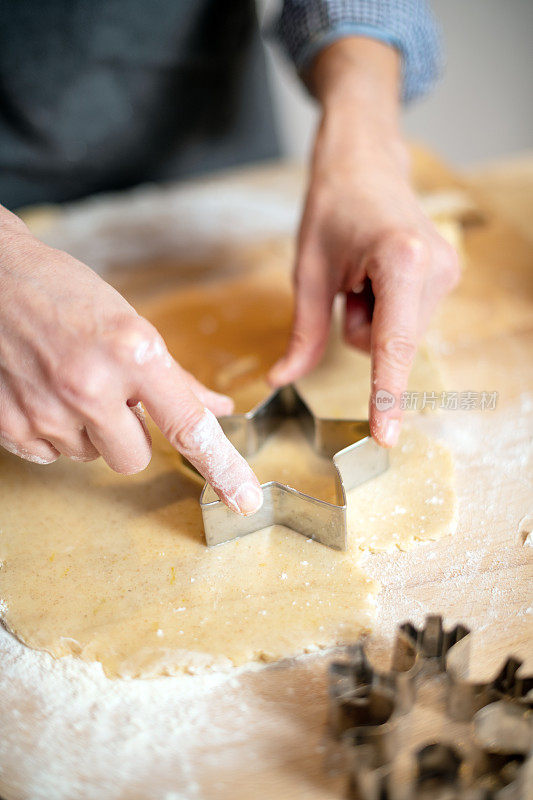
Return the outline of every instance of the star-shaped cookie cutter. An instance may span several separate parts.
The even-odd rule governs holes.
[[[313,414],[294,385],[288,385],[275,391],[264,401],[247,413],[222,417],[218,420],[227,437],[245,458],[253,456],[286,418],[296,418],[316,452],[333,460],[336,482],[336,504],[324,501],[276,481],[262,484],[264,499],[262,508],[253,515],[245,517],[233,512],[221,500],[209,498],[215,495],[209,484],[205,484],[200,496],[200,503],[207,545],[211,547],[225,543],[275,524],[283,525],[309,538],[334,549],[343,550],[347,547],[346,492],[384,472],[389,466],[388,452],[373,440],[366,421],[321,418]]]

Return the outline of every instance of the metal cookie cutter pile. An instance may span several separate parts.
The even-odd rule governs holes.
[[[262,485],[264,500],[262,508],[252,516],[244,517],[233,512],[217,499],[208,499],[215,494],[207,483],[199,496],[207,545],[214,546],[254,532],[274,524],[284,525],[331,548],[342,550],[347,547],[346,492],[385,471],[389,463],[388,453],[371,438],[367,422],[347,419],[327,419],[315,417],[294,386],[290,385],[274,392],[263,402],[247,413],[223,417],[218,419],[225,434],[240,453],[246,458],[253,456],[286,418],[296,418],[310,442],[318,453],[332,459],[336,470],[337,503],[330,503],[305,494],[287,485],[272,481]]]
[[[352,800],[527,800],[533,797],[533,676],[520,676],[521,661],[510,657],[493,680],[483,683],[468,682],[470,631],[461,624],[446,632],[440,616],[428,616],[424,627],[419,629],[409,623],[401,625],[397,632],[391,671],[375,671],[366,658],[363,644],[349,647],[346,661],[331,663],[329,671],[329,731],[342,746],[335,756],[348,776],[348,797]]]

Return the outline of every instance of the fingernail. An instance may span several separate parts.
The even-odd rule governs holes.
[[[386,446],[393,447],[397,442],[399,437],[400,429],[400,423],[398,419],[394,419],[387,421],[384,430],[383,439]]]
[[[261,488],[250,482],[248,482],[241,485],[235,496],[235,501],[241,514],[245,516],[251,515],[257,512],[261,507],[263,503],[263,494]]]

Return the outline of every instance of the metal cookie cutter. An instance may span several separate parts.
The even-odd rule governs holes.
[[[293,385],[288,385],[274,392],[263,402],[247,413],[221,417],[219,421],[226,436],[245,458],[253,456],[286,418],[296,418],[317,453],[332,459],[336,470],[336,503],[330,503],[305,494],[287,485],[274,481],[263,484],[264,503],[260,510],[252,516],[244,517],[232,511],[220,500],[211,498],[215,496],[210,484],[205,484],[200,496],[200,502],[207,545],[214,546],[279,523],[334,549],[343,550],[347,547],[346,492],[384,472],[389,466],[388,452],[371,439],[368,422],[345,419],[324,419],[314,415]]]
[[[429,616],[421,629],[407,622],[398,628],[391,669],[384,672],[375,671],[366,659],[363,644],[347,648],[347,660],[330,664],[329,672],[329,732],[343,747],[343,767],[348,776],[347,797],[353,800],[530,800],[533,774],[533,676],[520,676],[521,661],[510,657],[495,678],[482,684],[465,680],[469,664],[470,630],[461,624],[446,632],[440,616]],[[418,710],[431,714],[431,724],[421,730],[431,739],[410,743],[408,734]]]

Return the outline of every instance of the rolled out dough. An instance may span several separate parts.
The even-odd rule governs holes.
[[[335,552],[289,530],[276,526],[209,551],[205,546],[198,502],[199,484],[180,468],[179,458],[155,430],[153,462],[145,472],[127,479],[111,472],[101,461],[81,465],[64,459],[42,468],[0,451],[0,610],[7,626],[26,644],[60,657],[69,654],[101,662],[108,676],[143,677],[239,665],[256,660],[272,660],[350,640],[371,627],[377,586],[359,567],[361,548],[384,549],[408,547],[415,539],[434,539],[454,529],[453,465],[448,450],[415,430],[404,432],[387,474],[352,491],[349,497],[350,548],[344,553]],[[210,330],[218,331],[215,345],[207,336],[204,353],[196,351],[197,364],[204,364],[202,379],[215,383],[218,372],[243,356],[256,357],[246,381],[236,368],[233,390],[241,404],[259,391],[260,379],[254,370],[273,360],[272,341],[258,335],[266,322],[254,311],[254,277],[226,307],[227,287],[200,292],[209,307],[201,319],[207,316]],[[327,500],[333,485],[332,464],[312,452],[296,426],[290,424],[253,459],[261,481],[276,478]],[[310,377],[307,384],[313,404],[322,403],[319,413],[353,413],[354,407],[345,399],[353,384],[368,385],[368,361],[359,359],[360,369],[341,370],[322,397]],[[173,320],[181,323],[182,293],[164,301],[160,318],[155,307],[149,315],[167,336],[164,320],[170,325],[169,303],[174,303]],[[239,337],[224,337],[224,324],[233,330],[231,308],[241,309],[248,300],[252,312],[239,318]],[[289,323],[279,298],[274,315],[274,326]],[[187,336],[173,338],[187,351]],[[278,352],[282,333],[274,337]]]

